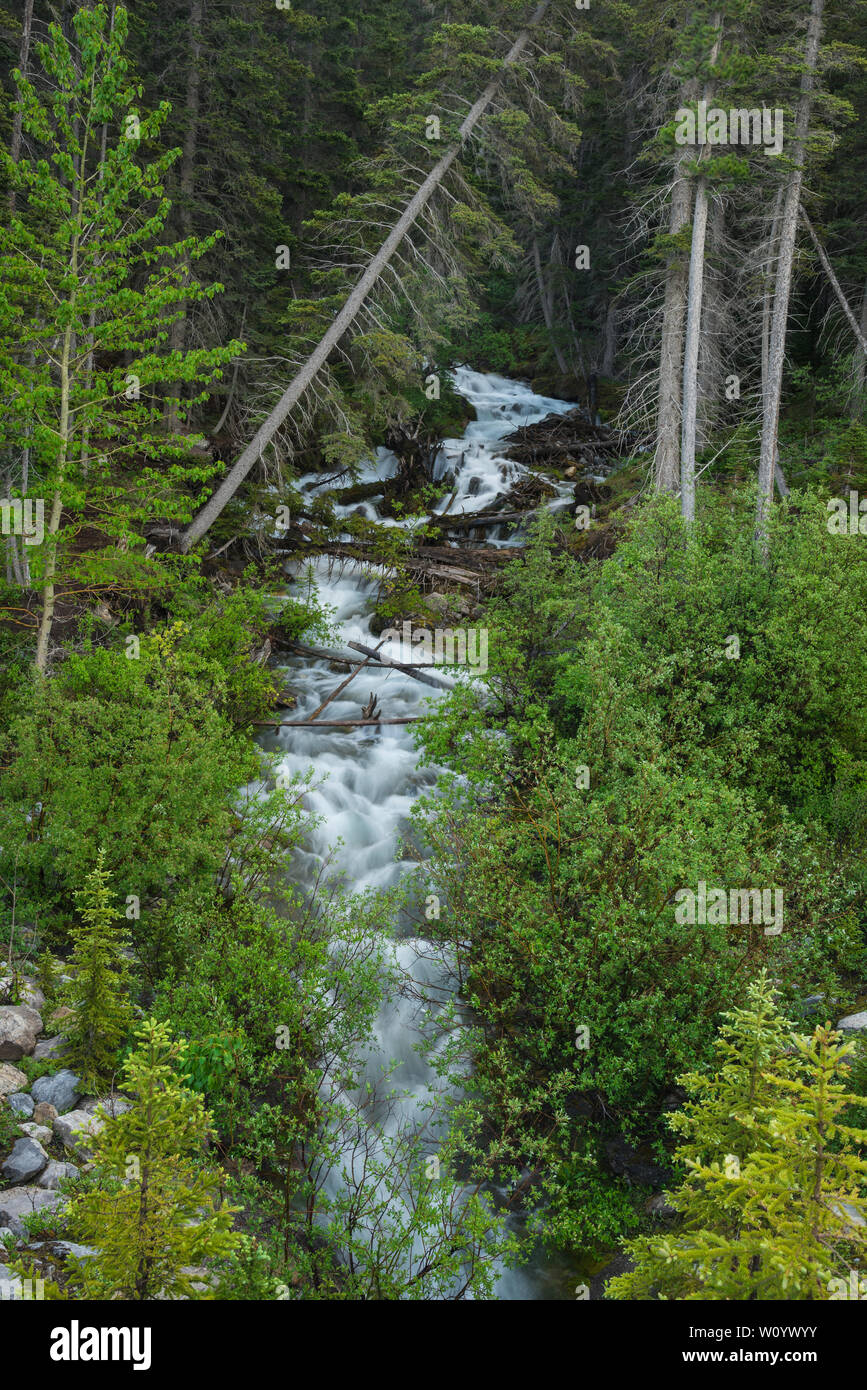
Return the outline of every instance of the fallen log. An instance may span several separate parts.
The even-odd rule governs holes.
[[[278,636],[277,640],[283,649],[294,652],[299,655],[312,656],[319,659],[337,662],[350,666],[358,665],[356,656],[310,646],[290,639],[282,640]],[[388,665],[392,664],[387,659],[377,654],[371,659],[374,664]],[[414,671],[420,668],[439,666],[434,662],[422,662],[413,664],[412,669]]]
[[[327,697],[309,717],[311,721],[315,720],[322,712],[357,676],[371,661],[377,659],[373,651],[364,661],[356,665],[343,682],[333,691]]]
[[[536,514],[536,508],[525,512],[515,511],[492,514],[481,513],[467,514],[449,518],[443,530],[462,529],[471,529],[477,527],[484,527],[522,521]]]
[[[335,495],[334,500],[339,506],[350,505],[370,500],[383,494],[389,480],[378,479],[370,482],[354,484],[338,491]]]
[[[256,462],[262,458],[265,449],[300,397],[305,393],[358,314],[400,245],[461,153],[477,125],[497,94],[502,82],[530,42],[532,31],[543,21],[551,0],[542,0],[535,12],[512,46],[459,127],[457,140],[447,149],[417,189],[379,249],[371,259],[340,311],[266,419],[211,497],[182,534],[180,548],[185,554],[206,534]]]
[[[483,571],[488,565],[501,566],[510,562],[516,550],[523,547],[513,547],[508,550],[492,546],[476,547],[469,543],[456,543],[452,546],[420,546],[415,553],[421,560],[429,558],[434,561],[441,561],[446,564],[453,563]]]
[[[379,655],[377,659],[380,664],[396,669],[415,678],[422,683],[440,689],[452,689],[451,684],[419,670],[414,665],[401,663]],[[358,642],[348,642],[349,646],[365,655],[377,655],[375,650],[369,648]]]
[[[479,574],[460,569],[456,566],[438,564],[422,560],[411,560],[406,562],[406,569],[411,572],[419,572],[432,577],[447,580],[455,583],[471,585],[477,589],[481,580]]]
[[[505,457],[526,463],[546,455],[570,455],[577,460],[581,454],[587,455],[619,453],[629,446],[631,439],[628,433],[611,426],[593,424],[581,408],[561,414],[552,414],[530,425],[520,426],[503,440]]]
[[[276,728],[291,727],[319,729],[368,726],[391,725],[403,725],[419,721],[425,716],[405,716],[382,719],[377,718],[371,719],[315,720],[287,721],[252,721],[255,726]]]
[[[280,646],[299,655],[312,657],[319,659],[340,662],[351,665],[357,664],[355,656],[312,646],[297,641],[293,639],[281,639],[278,632],[277,637]]]

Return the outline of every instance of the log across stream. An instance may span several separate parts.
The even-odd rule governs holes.
[[[411,725],[384,722],[415,718],[442,695],[396,668],[372,662],[323,711],[327,721],[358,720],[372,693],[378,697],[384,721],[382,725],[301,727],[341,682],[327,659],[306,654],[290,658],[280,672],[298,698],[285,726],[261,731],[260,746],[281,753],[281,771],[302,773],[315,768],[315,784],[305,802],[321,819],[302,853],[296,854],[288,871],[301,888],[311,888],[327,857],[350,889],[387,888],[413,867],[397,860],[396,849],[414,799],[435,782],[436,771],[418,766]],[[465,512],[489,505],[527,472],[521,464],[504,459],[499,442],[517,427],[574,408],[569,404],[539,397],[524,384],[462,368],[456,372],[456,389],[473,403],[478,415],[461,440],[446,440],[436,465],[439,477],[454,471],[458,493],[451,510]],[[406,1122],[424,1103],[435,1078],[414,1049],[423,1005],[417,995],[443,1000],[455,990],[446,961],[435,959],[430,942],[400,935],[388,947],[398,965],[415,986],[384,1005],[376,1026],[376,1048],[365,1061],[366,1073],[374,1083],[389,1060],[400,1062],[392,1082],[409,1097],[377,1120],[386,1128]],[[382,642],[370,629],[375,584],[347,568],[341,573],[324,558],[315,564],[322,601],[334,609],[342,649],[356,643],[368,650]],[[503,1272],[496,1295],[504,1300],[571,1297],[566,1268],[554,1259],[540,1259],[523,1270]],[[387,477],[396,465],[394,456],[381,449],[366,471],[365,482]],[[506,548],[518,540],[509,528],[487,531],[487,543]],[[397,662],[411,660],[402,644],[388,639],[378,651]],[[318,478],[312,474],[299,484],[315,492]],[[572,489],[565,487],[555,500],[562,506]],[[374,517],[373,502],[360,504]]]

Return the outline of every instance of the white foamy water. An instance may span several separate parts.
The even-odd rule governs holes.
[[[288,869],[302,888],[312,888],[326,861],[351,890],[388,888],[414,866],[395,857],[414,799],[436,781],[435,769],[418,769],[411,726],[384,726],[346,730],[285,728],[262,738],[262,745],[281,754],[280,770],[293,774],[315,769],[315,787],[304,800],[321,821]],[[572,404],[540,397],[525,384],[462,367],[454,373],[456,390],[474,405],[477,416],[460,439],[446,439],[434,465],[437,480],[453,473],[457,490],[449,515],[476,511],[491,504],[528,470],[502,457],[502,439],[516,428],[574,408]],[[434,958],[429,943],[412,937],[387,942],[386,952],[411,985],[381,1008],[373,1045],[361,1060],[365,1080],[375,1085],[391,1062],[399,1063],[391,1082],[408,1093],[396,1104],[375,1103],[358,1116],[359,1128],[374,1120],[386,1139],[424,1113],[436,1077],[416,1051],[424,1005],[417,993],[443,1002],[453,992],[448,963]],[[322,719],[358,718],[372,691],[379,697],[382,718],[418,715],[438,692],[395,670],[368,666],[323,713]],[[342,647],[351,640],[375,647],[378,640],[369,629],[376,584],[319,559],[314,565],[322,603],[334,609]],[[329,669],[329,662],[298,657],[285,668],[286,683],[299,699],[287,719],[301,719],[313,712],[344,677]],[[533,1274],[505,1271],[497,1284],[497,1296],[506,1300],[544,1297]],[[386,480],[398,465],[394,454],[384,449],[361,471],[360,481]],[[371,1149],[368,1141],[348,1143],[343,1162],[348,1174],[355,1174]],[[515,545],[517,537],[507,528],[485,531],[486,544]],[[360,511],[377,520],[373,501],[336,508],[338,516]],[[382,653],[405,662],[412,659],[399,643],[387,642]],[[299,480],[300,487],[314,493],[322,488],[317,474]],[[327,1179],[332,1194],[343,1180],[336,1170]],[[556,504],[571,495],[571,486],[559,485]],[[360,1093],[345,1098],[348,1106],[359,1103]]]

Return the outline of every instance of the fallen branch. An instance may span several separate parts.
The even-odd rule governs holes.
[[[437,564],[432,561],[420,559],[405,561],[405,567],[409,573],[416,572],[428,577],[442,579],[459,584],[471,585],[477,590],[481,581],[479,574],[466,571],[450,564],[445,565]]]
[[[451,684],[419,670],[413,664],[406,664],[395,661],[377,654],[375,650],[356,642],[350,642],[348,645],[357,651],[369,656],[374,654],[380,664],[396,669],[411,676],[422,683],[440,689],[452,689]]]
[[[371,653],[364,661],[356,665],[344,681],[333,691],[326,698],[320,705],[309,717],[311,721],[315,720],[328,705],[355,679],[359,672],[369,665],[370,661],[375,659],[375,653]]]
[[[255,726],[272,728],[293,727],[319,729],[368,726],[391,725],[402,725],[420,721],[425,716],[406,716],[383,719],[304,720],[300,721],[252,721]]]
[[[277,638],[279,645],[299,655],[313,657],[317,659],[339,662],[352,666],[356,664],[355,656],[312,646],[293,640],[280,641],[278,633]]]
[[[341,663],[345,665],[352,666],[357,664],[355,656],[351,654],[345,654],[307,645],[296,641],[281,641],[278,634],[275,642],[286,650],[294,652],[299,655],[310,656],[320,659]],[[372,660],[374,664],[391,665],[388,659],[377,654]],[[434,662],[421,662],[413,665],[412,670],[416,670],[420,667],[428,667],[439,666]]]

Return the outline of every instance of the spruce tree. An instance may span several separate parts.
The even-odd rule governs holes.
[[[133,1015],[129,998],[129,970],[124,951],[129,945],[128,933],[116,923],[120,914],[112,904],[108,872],[104,869],[105,852],[100,850],[96,864],[77,897],[81,913],[81,922],[71,930],[74,948],[70,963],[73,979],[65,992],[64,1001],[74,1010],[66,1031],[70,1046],[65,1060],[76,1070],[83,1090],[98,1091],[110,1082],[116,1067],[118,1049],[130,1030]]]
[[[31,575],[40,598],[35,665],[46,672],[56,605],[65,589],[151,588],[161,580],[157,561],[149,560],[136,526],[150,517],[182,519],[190,514],[189,485],[203,482],[213,469],[190,460],[190,437],[164,425],[165,395],[182,385],[190,396],[171,405],[170,418],[182,421],[243,344],[174,352],[167,340],[172,326],[195,304],[212,298],[222,286],[198,286],[188,270],[217,240],[190,237],[171,245],[158,244],[171,212],[163,181],[179,150],[147,159],[168,113],[165,102],[151,115],[139,110],[141,91],[124,56],[127,11],[98,5],[75,12],[71,39],[58,24],[50,24],[48,43],[36,45],[40,71],[33,81],[16,72],[22,127],[35,156],[17,161],[0,148],[0,162],[15,195],[15,210],[0,231],[4,275],[0,287],[0,391],[9,408],[0,420],[0,450],[29,459],[26,488],[45,502],[44,535],[30,552]],[[88,555],[74,544],[85,518],[101,532],[105,545]]]
[[[742,1300],[828,1300],[863,1255],[867,1244],[867,1162],[860,1153],[867,1132],[846,1123],[846,1111],[861,1100],[848,1086],[854,1045],[826,1026],[816,1028],[812,1037],[793,1033],[773,1004],[771,985],[764,973],[750,987],[747,1008],[730,1013],[718,1045],[723,1064],[713,1078],[681,1077],[693,1099],[671,1124],[686,1137],[676,1155],[687,1163],[687,1178],[670,1199],[681,1218],[679,1229],[671,1234],[639,1238],[624,1246],[636,1269],[610,1281],[606,1295],[615,1299]]]
[[[208,1297],[194,1287],[190,1267],[231,1254],[241,1239],[231,1228],[233,1209],[217,1200],[224,1175],[204,1167],[204,1150],[212,1125],[201,1098],[184,1086],[183,1067],[186,1044],[172,1040],[168,1025],[149,1018],[136,1032],[137,1046],[127,1060],[123,1085],[137,1097],[131,1110],[109,1121],[93,1141],[94,1163],[91,1189],[76,1196],[69,1210],[69,1226],[78,1240],[98,1246],[98,1254],[77,1265],[72,1279],[84,1297],[145,1300],[157,1297]]]

